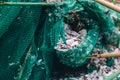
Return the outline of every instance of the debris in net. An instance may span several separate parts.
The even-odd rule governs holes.
[[[91,59],[89,63],[87,64],[87,68],[88,70],[92,69],[94,70],[90,73],[84,73],[84,74],[80,72],[78,76],[76,77],[74,74],[77,72],[73,72],[73,74],[68,74],[69,72],[64,74],[66,75],[58,78],[54,78],[54,77],[51,79],[56,80],[68,80],[66,79],[75,80],[104,80],[105,77],[110,75],[118,70],[120,70],[120,57],[117,58],[114,58],[114,64],[112,66],[108,66],[106,65],[107,63],[106,64],[107,59],[105,58],[98,58],[100,59],[97,58]],[[105,53],[108,51],[105,49],[100,50],[100,49],[96,47],[93,52],[95,53],[93,54],[100,54]],[[113,47],[115,47],[110,49],[115,52],[120,52],[120,49],[116,47],[111,45]],[[116,77],[119,78],[120,76]]]
[[[107,66],[107,59],[105,58],[101,58],[97,59],[99,58],[90,59],[90,62],[88,62],[87,66],[86,66],[88,70],[92,70],[90,69],[94,70],[89,73],[84,73],[84,74],[80,72],[81,73],[76,72],[80,75],[77,75],[77,78],[74,74],[76,73],[74,71],[73,74],[71,74],[67,75],[66,72],[64,76],[58,78],[54,78],[54,76],[51,78],[54,80],[60,80],[58,79],[65,80],[69,79],[74,80],[72,79],[77,80],[105,80],[103,79],[107,76],[109,76],[115,72],[120,69],[120,57],[117,58],[114,58],[114,62],[113,65],[109,66]],[[93,51],[93,54],[98,54],[109,53],[107,49],[105,48],[99,48],[99,46],[103,43],[99,42],[101,41],[103,37],[101,36],[100,35],[97,43]],[[117,48],[116,45],[107,44],[107,46],[111,52],[120,52],[120,48]],[[116,78],[120,78],[120,74],[119,76]],[[77,32],[76,36],[78,34]],[[79,35],[81,35],[80,33]],[[71,48],[70,46],[69,48]]]
[[[86,80],[104,80],[105,77],[110,75],[118,70],[118,68],[120,65],[120,58],[114,58],[114,63],[111,67],[106,65],[108,64],[106,63],[107,59],[105,58],[101,58],[97,59],[99,58],[93,58],[95,59],[91,59],[87,66],[88,70],[93,68],[93,66],[95,70],[91,73],[90,74],[86,74],[87,78],[91,78]],[[96,46],[93,51],[93,54],[98,54],[109,53],[108,50],[107,50],[104,48],[101,49],[97,47],[100,45],[98,43],[101,43],[98,41],[96,45]],[[120,52],[120,49],[118,48],[114,45],[107,45],[107,47],[111,50],[109,51],[116,52]],[[95,77],[90,77],[93,76]],[[82,80],[81,78],[80,80]]]
[[[77,76],[73,75],[76,73],[74,72],[70,74],[64,73],[65,75],[60,76],[59,72],[58,75],[53,76],[52,79],[53,80],[70,80],[68,79],[73,80],[105,80],[103,79],[107,76],[109,76],[115,72],[120,69],[120,57],[117,58],[114,58],[114,64],[110,66],[107,66],[107,61],[106,63],[107,59],[105,58],[101,58],[97,59],[99,58],[91,59],[90,61],[87,65],[87,69],[89,70],[94,68],[94,70],[92,72],[88,73],[81,73],[81,71],[76,72],[77,73],[79,72],[79,75]],[[97,46],[100,46],[102,43],[99,41],[102,40],[102,36],[99,36],[99,39],[96,45],[96,46],[93,51],[93,54],[98,54],[109,53],[107,52],[109,51],[104,48],[101,49]],[[120,52],[120,48],[117,48],[115,45],[107,44],[107,46],[110,50],[112,52]],[[64,45],[62,40],[59,41],[62,41],[57,44],[60,45],[56,47],[59,49],[65,49],[63,48],[67,49],[74,48],[70,46],[67,46],[65,44]],[[77,34],[82,35],[82,32],[84,36],[84,31],[86,35],[86,29],[85,32],[83,28],[83,30],[79,30],[81,31],[76,34],[77,36]],[[111,18],[117,19],[117,17],[113,14],[112,16],[111,14]],[[116,80],[120,79],[120,75],[114,79]],[[119,27],[115,27],[117,28],[119,32],[117,33],[120,33],[120,29]],[[67,35],[69,36],[68,39],[66,37],[67,41],[71,36]],[[63,47],[60,47],[65,45],[66,47],[65,47],[61,48]],[[67,27],[68,30],[71,28]],[[71,33],[69,30],[68,33]],[[55,77],[58,76],[60,77]],[[62,42],[62,46],[61,44]],[[80,41],[81,43],[81,40]]]
[[[66,34],[65,32],[66,36],[66,44],[63,43],[62,39],[60,39],[56,47],[54,48],[57,49],[70,49],[75,47],[79,45],[81,42],[84,36],[86,35],[87,31],[84,29],[80,30],[78,33],[75,31],[71,30],[69,25],[65,24],[64,23],[65,30]]]

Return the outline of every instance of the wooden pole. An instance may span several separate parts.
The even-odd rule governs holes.
[[[113,4],[107,1],[103,0],[94,0],[97,2],[107,7],[120,13],[120,7]]]
[[[120,52],[112,52],[110,53],[97,54],[94,54],[87,58],[105,58],[116,57],[120,57]]]
[[[115,1],[110,0],[106,0],[106,1],[113,2],[116,4],[120,4],[120,0],[113,0]]]
[[[40,2],[0,2],[0,6],[54,6],[55,4],[54,3],[50,3]]]

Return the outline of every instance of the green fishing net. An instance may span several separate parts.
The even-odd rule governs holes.
[[[71,67],[76,67],[81,66],[86,63],[86,59],[88,59],[85,57],[90,56],[91,52],[93,49],[97,41],[99,33],[97,29],[92,29],[90,30],[89,30],[87,34],[84,38],[80,44],[79,46],[78,44],[78,46],[71,49],[65,50],[60,50],[62,49],[58,50],[60,49],[57,50],[57,55],[59,59],[62,63],[67,65]]]
[[[118,44],[118,41],[120,37],[120,35],[115,27],[115,25],[113,21],[110,17],[110,15],[106,14],[107,13],[103,10],[101,10],[105,7],[101,6],[99,8],[99,4],[96,3],[92,1],[80,1],[79,6],[80,4],[83,9],[82,11],[81,9],[78,13],[80,16],[80,21],[85,25],[81,27],[86,27],[86,28],[88,31],[87,35],[86,35],[82,41],[77,47],[71,49],[63,50],[65,49],[60,50],[62,49],[57,49],[56,52],[58,57],[60,61],[61,62],[66,65],[72,67],[76,67],[81,66],[87,62],[86,59],[87,61],[86,57],[88,57],[91,53],[98,39],[98,35],[100,34],[100,35],[104,36],[105,40],[107,44]],[[92,29],[94,29],[97,28],[99,29],[96,31]],[[73,5],[76,6],[77,8],[77,5]],[[67,10],[66,7],[65,9]]]
[[[110,17],[110,15],[105,13],[104,8],[105,7],[101,6],[93,1],[87,0],[81,0],[81,2],[77,2],[74,0],[65,0],[65,4],[60,5],[62,4],[55,3],[55,6],[49,7],[42,7],[42,8],[38,6],[32,7],[34,6],[0,6],[0,59],[0,80],[48,80],[52,71],[54,55],[56,52],[59,59],[62,63],[71,67],[76,67],[81,66],[86,63],[86,57],[92,54],[91,52],[92,52],[100,34],[103,33],[102,35],[104,36],[107,41],[107,43],[114,43],[118,40],[119,36],[119,35],[116,29],[113,21]],[[66,43],[64,26],[63,23],[67,21],[69,25],[69,20],[65,18],[65,15],[75,10],[80,16],[80,21],[85,24],[84,26],[87,30],[88,31],[87,35],[83,38],[82,42],[76,47],[72,49],[64,50],[62,50],[54,49],[61,37],[65,45]],[[24,2],[39,2],[41,1],[35,0],[28,0]],[[20,1],[15,0],[11,0],[11,2],[18,2]]]
[[[38,25],[39,21],[40,11],[40,7],[32,7],[28,6],[24,7],[20,6],[0,6],[0,41],[0,80],[24,80],[28,79],[31,74],[32,70],[32,68],[35,64],[36,58],[37,60],[37,55],[38,55],[36,47],[34,43],[34,39],[35,31]],[[27,0],[27,2],[37,1],[38,2],[37,0]],[[17,1],[17,2],[20,0],[11,0],[12,2]]]

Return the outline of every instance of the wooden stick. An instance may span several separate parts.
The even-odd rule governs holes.
[[[50,3],[40,2],[0,2],[0,6],[54,6],[55,4],[54,3]]]
[[[116,57],[120,57],[120,52],[111,52],[113,53],[108,53],[98,54],[94,54],[87,58],[105,58]]]
[[[114,0],[115,4],[120,4],[120,0],[115,0],[115,2]],[[111,2],[113,1],[111,0],[105,0]]]
[[[120,13],[120,7],[113,4],[107,1],[103,0],[94,0],[97,2],[107,7]]]

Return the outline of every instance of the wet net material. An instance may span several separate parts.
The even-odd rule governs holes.
[[[117,44],[120,35],[119,34],[116,29],[113,21],[110,17],[110,14],[106,14],[106,13],[103,9],[105,8],[104,7],[98,4],[93,1],[81,0],[81,2],[77,2],[74,0],[65,0],[66,4],[60,5],[56,3],[55,2],[55,6],[51,7],[42,7],[18,6],[4,6],[0,7],[0,20],[1,18],[0,25],[0,80],[48,80],[52,71],[53,65],[54,54],[57,53],[57,55],[60,61],[64,64],[69,66],[70,67],[77,67],[81,66],[86,63],[86,57],[92,54],[92,50],[93,50],[96,43],[99,35],[103,35],[107,41],[107,43],[113,43]],[[76,47],[72,49],[64,50],[54,49],[60,39],[61,37],[65,45],[66,43],[64,25],[63,26],[64,21],[70,23],[67,21],[65,21],[65,15],[75,10],[80,16],[80,20],[84,25],[88,32],[86,36],[83,39],[81,43]],[[25,2],[40,2],[37,0],[29,0]],[[18,2],[17,0],[14,1]]]

